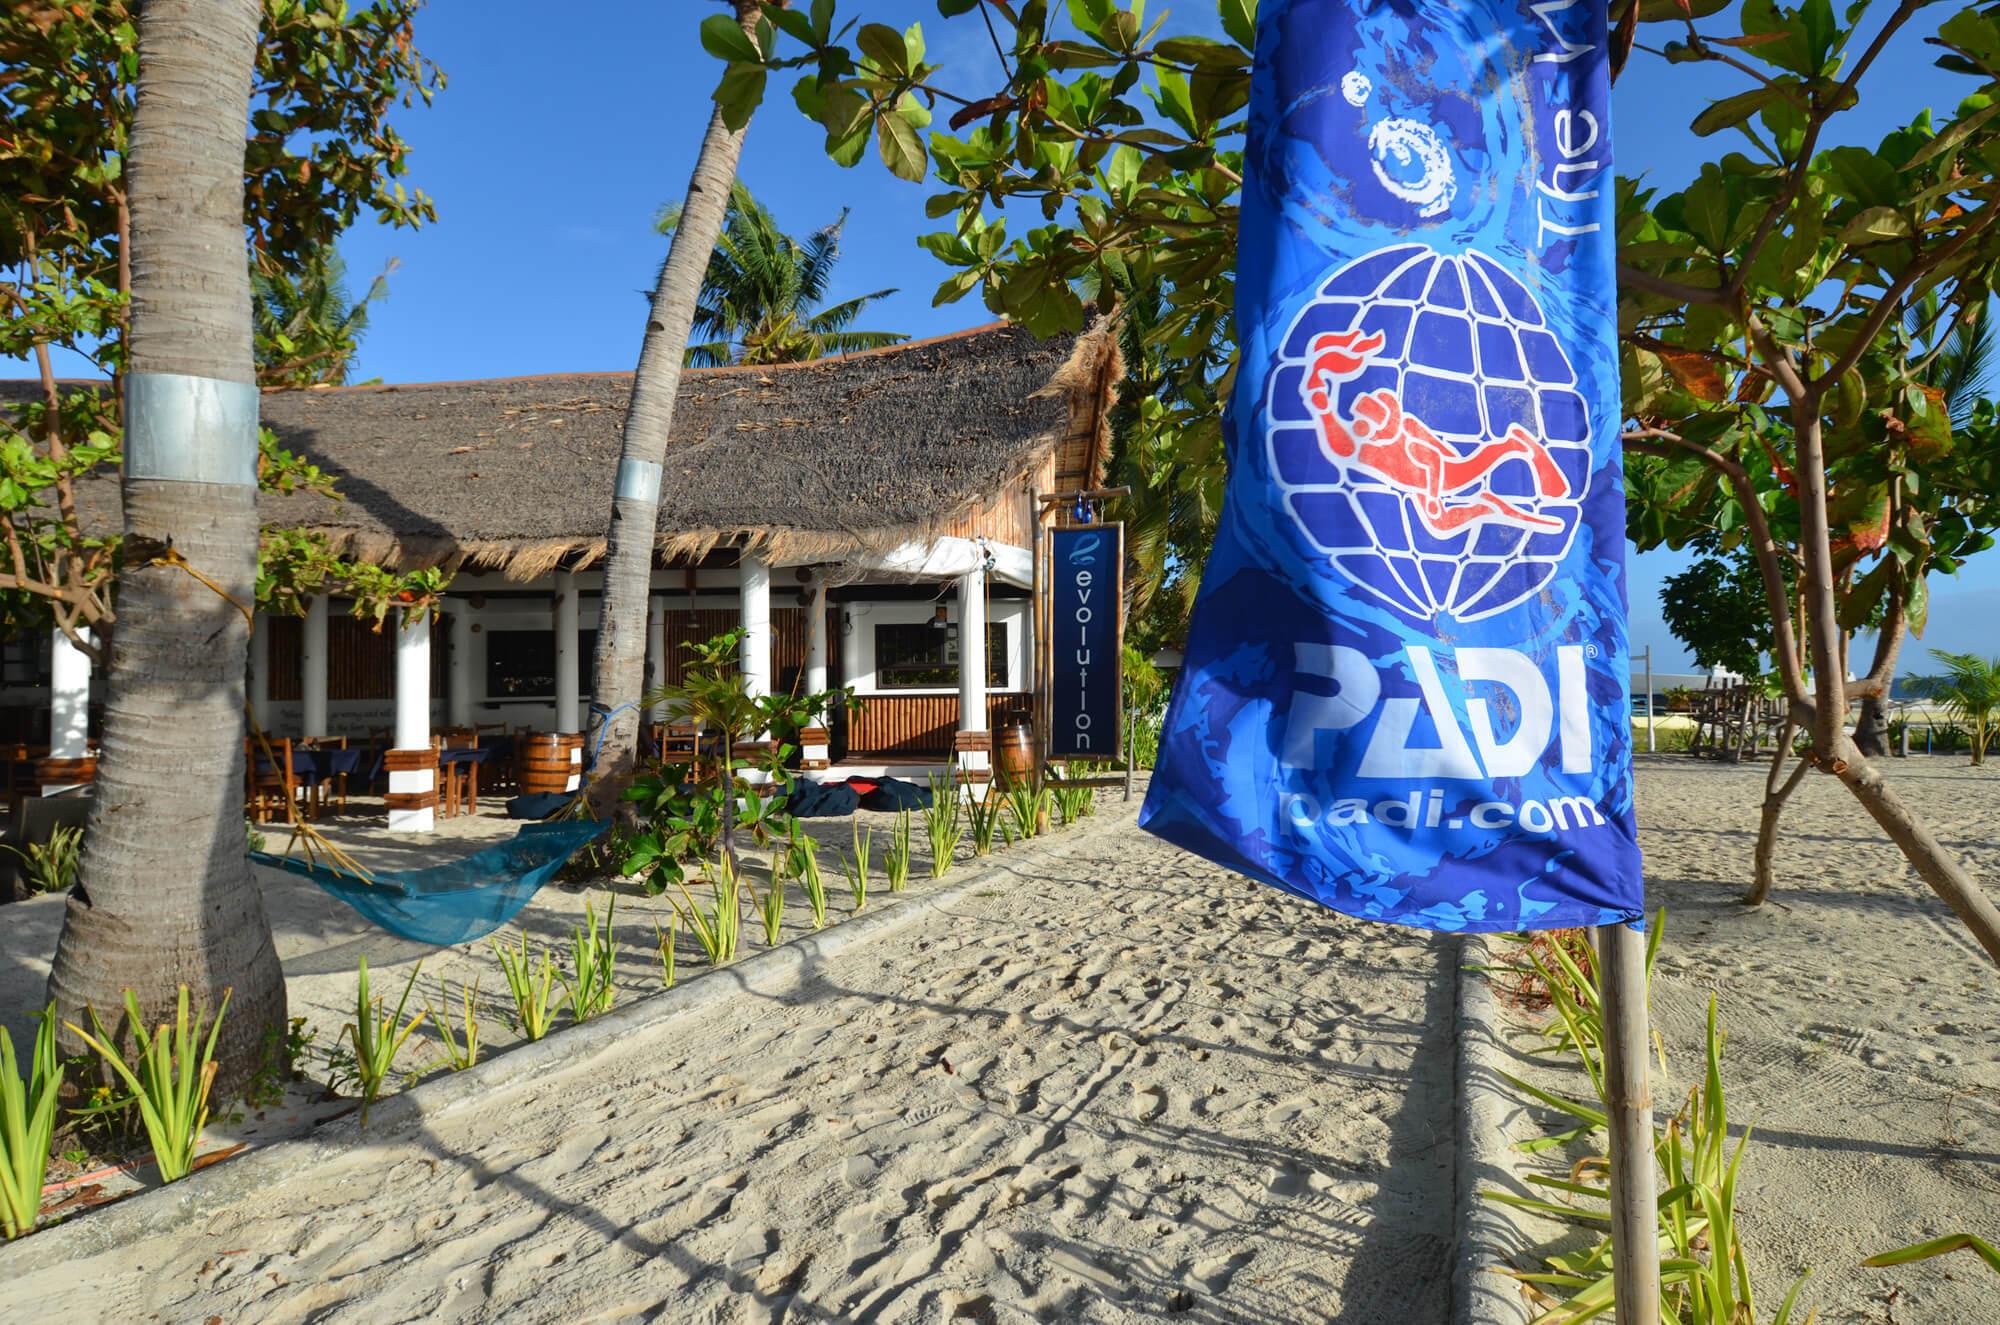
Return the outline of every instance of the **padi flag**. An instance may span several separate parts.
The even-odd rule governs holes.
[[[1227,494],[1141,823],[1170,842],[1354,916],[1445,930],[1511,931],[1639,920],[1644,907],[1631,797],[1623,518],[1605,6],[1596,0],[1262,0],[1249,118],[1235,296],[1241,355],[1230,405]]]

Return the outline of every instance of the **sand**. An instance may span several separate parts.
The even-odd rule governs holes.
[[[1450,1016],[1454,943],[1336,917],[1126,832],[1091,837],[1065,858],[1017,849],[1003,877],[877,943],[824,962],[811,983],[782,998],[749,997],[630,1040],[615,1053],[506,1091],[204,1217],[176,1237],[154,1237],[9,1284],[13,1309],[71,1320],[943,1321],[1442,1321],[1451,1217]]]
[[[1812,1268],[1800,1308],[1817,1307],[1821,1325],[1966,1325],[2000,1320],[2000,1280],[1969,1254],[1888,1270],[1858,1266],[1869,1255],[1961,1229],[2000,1239],[2000,1044],[1994,1036],[2000,979],[1967,933],[1833,778],[1812,776],[1789,806],[1773,898],[1752,911],[1736,900],[1748,885],[1763,770],[1663,756],[1640,763],[1639,808],[1651,903],[1669,911],[1654,987],[1654,1023],[1665,1039],[1670,1072],[1655,1092],[1663,1111],[1678,1107],[1700,1068],[1708,996],[1715,991],[1726,1039],[1723,1073],[1733,1132],[1754,1128],[1741,1183],[1738,1219],[1758,1284],[1760,1320],[1769,1318],[1797,1273]],[[1892,761],[1887,774],[1986,883],[2000,895],[2000,766],[1974,770],[1961,755]]]

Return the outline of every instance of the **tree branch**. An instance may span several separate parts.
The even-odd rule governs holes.
[[[1664,428],[1643,428],[1623,434],[1625,449],[1670,459],[1691,454],[1724,475],[1736,493],[1752,537],[1752,549],[1758,563],[1773,624],[1775,654],[1787,694],[1794,707],[1813,703],[1800,666],[1797,644],[1792,629],[1779,550],[1747,470],[1735,460],[1699,443],[1691,442]]]
[[[1683,303],[1721,305],[1727,302],[1727,291],[1721,288],[1696,287],[1669,280],[1621,263],[1616,267],[1617,283]]]

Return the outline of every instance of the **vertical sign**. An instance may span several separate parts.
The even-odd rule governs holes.
[[[1141,823],[1169,841],[1348,914],[1437,929],[1503,931],[1635,921],[1643,910],[1632,805],[1606,18],[1602,0],[1262,0],[1248,121],[1236,284],[1240,356],[1229,412],[1229,484]]]
[[[1050,641],[1048,758],[1117,758],[1120,752],[1122,619],[1122,525],[1115,523],[1049,530],[1049,605]]]

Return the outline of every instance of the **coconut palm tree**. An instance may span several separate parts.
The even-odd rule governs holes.
[[[740,181],[734,185],[723,230],[709,260],[691,333],[708,339],[686,349],[686,364],[697,367],[796,362],[902,343],[907,335],[853,329],[853,324],[868,305],[897,291],[880,290],[819,309],[840,254],[839,246],[847,213],[802,241],[780,230],[771,214]],[[674,235],[681,225],[681,208],[664,208],[657,224],[661,234]]]
[[[719,103],[710,118],[677,221],[672,244],[653,293],[622,436],[621,455],[614,479],[594,669],[596,696],[606,705],[591,788],[593,809],[602,817],[611,813],[635,766],[650,583],[656,542],[662,463],[670,433],[681,374],[705,276],[725,216],[750,116],[734,124]],[[732,0],[737,24],[753,42],[762,14],[762,0]]]
[[[1937,701],[1958,721],[1965,725],[1970,735],[1972,763],[1983,763],[1985,752],[2000,723],[2000,658],[1983,658],[1975,654],[1932,649],[1932,656],[1947,669],[1940,675],[1912,678],[1905,683],[1905,691],[1912,696]]]
[[[217,1052],[223,1067],[216,1097],[223,1098],[254,1069],[269,1030],[286,1026],[286,993],[261,899],[244,852],[243,739],[248,604],[254,603],[257,554],[255,373],[243,207],[245,126],[261,17],[260,0],[153,0],[139,11],[140,64],[128,162],[132,275],[125,396],[127,446],[122,488],[126,565],[119,575],[117,640],[110,653],[101,757],[79,881],[69,898],[48,988],[65,1021],[83,1021],[86,1006],[113,1016],[130,988],[149,1023],[171,1011],[180,984],[212,1012],[233,989]]]
[[[368,322],[368,305],[388,294],[387,278],[400,264],[393,258],[359,301],[351,301],[345,281],[345,263],[331,247],[313,253],[295,269],[251,274],[256,356],[260,385],[295,387],[345,384]]]

